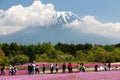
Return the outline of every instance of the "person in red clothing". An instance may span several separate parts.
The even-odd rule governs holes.
[[[68,72],[71,73],[72,71],[72,64],[70,62],[68,65]]]

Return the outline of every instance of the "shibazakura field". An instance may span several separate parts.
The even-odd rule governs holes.
[[[8,76],[0,76],[0,80],[120,80],[120,76],[118,75],[120,75],[120,71],[103,71],[99,72],[86,72],[72,73],[67,73],[61,74],[63,73],[57,74],[43,74],[29,75],[22,75]]]
[[[56,74],[55,73],[53,74],[49,74],[49,70],[48,73],[44,74],[43,74],[41,70],[40,73],[40,74],[29,75],[27,74],[27,70],[25,69],[20,70],[20,68],[18,70],[18,71],[17,75],[7,76],[9,75],[1,76],[0,75],[0,80],[120,80],[120,75],[119,77],[120,73],[120,72],[119,68],[118,71],[116,71],[114,70],[115,66],[116,66],[120,67],[120,64],[119,63],[117,64],[112,63],[111,66],[112,70],[113,69],[112,71],[108,71],[107,69],[107,71],[103,71],[95,72],[92,70],[93,71],[79,72],[68,73],[66,70],[66,73],[62,73],[60,72]],[[95,64],[88,63],[89,64],[85,64],[86,68],[92,67],[93,69],[94,67],[97,63]],[[29,65],[27,64],[23,65],[19,65],[19,67],[24,67],[26,67]],[[46,67],[49,67],[50,63],[46,63],[46,65],[45,63]],[[42,64],[40,63],[37,64],[40,66],[40,69],[43,63]],[[73,64],[73,66],[76,70],[76,64]],[[60,68],[62,64],[59,64]],[[5,74],[8,74],[8,70],[6,71],[7,73]],[[98,63],[99,66],[102,64]]]

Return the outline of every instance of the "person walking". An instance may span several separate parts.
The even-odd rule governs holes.
[[[45,75],[46,68],[44,63],[42,66],[43,75],[44,73]]]
[[[95,65],[94,69],[95,67],[95,72],[98,72],[98,65]]]
[[[66,64],[64,63],[63,62],[62,68],[62,72],[65,73],[66,68]]]
[[[77,66],[77,71],[79,72],[80,71],[79,67],[80,69],[80,64],[78,62],[77,64],[76,68]]]
[[[31,65],[28,65],[28,75],[32,74],[31,73]]]
[[[50,64],[50,69],[51,73],[53,73],[54,67],[54,65],[52,64]]]
[[[5,66],[2,66],[1,71],[1,75],[5,76],[3,75],[7,74],[5,72]]]
[[[38,74],[40,73],[39,66],[40,65],[36,65],[35,68],[35,73]]]
[[[110,72],[111,68],[111,64],[109,60],[108,65],[108,69]]]
[[[59,67],[59,65],[57,64],[55,65],[56,73],[58,73]]]
[[[72,70],[72,64],[70,62],[68,65],[68,72],[70,73],[74,72]]]

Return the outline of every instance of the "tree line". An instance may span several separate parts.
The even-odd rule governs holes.
[[[90,43],[82,44],[76,44],[70,43],[72,44],[58,42],[57,44],[52,44],[49,42],[44,43],[32,44],[26,45],[14,43],[9,43],[11,44],[5,43],[1,43],[0,46],[0,65],[17,64],[22,64],[34,61],[41,62],[79,62],[77,61],[86,62],[108,62],[108,61],[112,62],[116,62],[120,61],[120,44],[108,45],[88,44]]]

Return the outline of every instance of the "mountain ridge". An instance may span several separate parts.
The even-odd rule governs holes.
[[[60,12],[58,11],[55,17],[57,20],[58,21],[54,24],[47,27],[41,26],[29,26],[21,30],[14,33],[8,35],[0,36],[0,42],[10,43],[12,42],[16,42],[22,44],[36,44],[40,42],[50,42],[55,43],[59,42],[72,43],[91,43],[96,44],[98,43],[103,44],[104,42],[105,41],[109,43],[107,38],[100,36],[92,34],[85,34],[81,32],[75,32],[77,31],[70,29],[72,28],[67,28],[63,29],[62,27],[65,23],[66,24],[73,22],[75,20],[81,21],[80,20],[80,18],[76,15],[73,13],[69,11],[68,12],[64,11]]]

